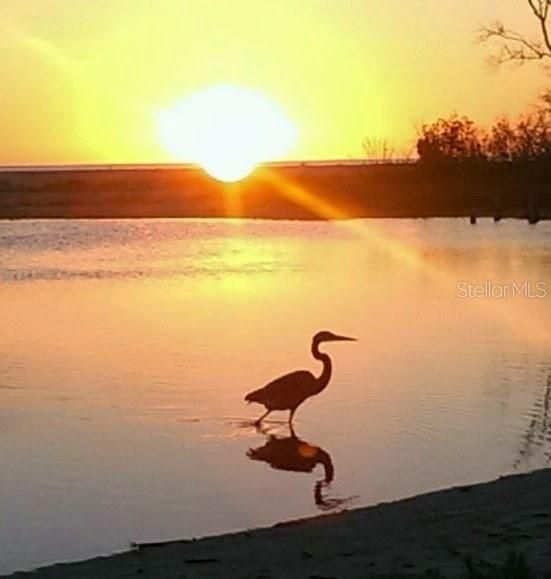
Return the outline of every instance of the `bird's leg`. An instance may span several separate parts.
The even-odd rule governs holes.
[[[292,424],[294,415],[296,411],[296,408],[293,408],[290,412],[289,418],[288,422],[291,429],[292,429]]]
[[[296,439],[297,438],[296,434],[294,430],[293,423],[291,422],[289,423],[289,427],[290,433],[292,438]]]
[[[272,410],[267,410],[261,417],[256,420],[254,424],[258,427],[260,426],[262,421],[271,411]]]

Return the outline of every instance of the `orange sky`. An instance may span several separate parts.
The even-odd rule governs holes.
[[[277,0],[80,0],[3,0],[0,6],[1,93],[0,124],[4,137],[0,142],[0,163],[159,162],[173,161],[160,143],[155,124],[155,113],[203,87],[224,82],[246,86],[263,92],[278,103],[298,128],[300,136],[289,158],[338,158],[361,156],[363,137],[387,138],[403,151],[413,145],[416,125],[456,110],[485,123],[502,113],[516,115],[534,100],[546,79],[535,66],[490,72],[485,60],[489,50],[473,41],[478,27],[498,18],[523,30],[530,30],[531,21],[526,3],[520,0]]]

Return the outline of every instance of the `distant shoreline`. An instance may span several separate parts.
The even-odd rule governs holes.
[[[217,181],[195,167],[169,166],[108,166],[29,168],[5,168],[0,171],[0,219],[38,218],[121,218],[174,217],[205,218],[241,217],[275,219],[304,219],[471,217],[546,219],[551,218],[551,167],[549,163],[482,163],[471,165],[458,163],[436,166],[408,162],[386,163],[335,161],[274,164],[260,167],[249,177],[238,183],[228,184]]]
[[[84,579],[119,579],[132,576],[163,578],[176,577],[222,577],[226,579],[249,577],[283,577],[290,579],[309,577],[339,578],[424,576],[465,577],[468,560],[482,572],[502,568],[511,552],[523,558],[536,577],[548,576],[551,570],[551,468],[527,474],[508,476],[491,482],[448,489],[380,505],[279,524],[273,527],[200,539],[136,545],[132,551],[75,563],[56,564],[27,573],[22,572],[8,575],[13,578],[31,576],[38,579],[67,579],[76,577]]]
[[[102,171],[135,170],[141,171],[158,170],[200,170],[199,166],[191,163],[87,163],[59,164],[45,163],[43,164],[26,164],[0,165],[0,173],[5,172],[53,172]],[[417,160],[401,158],[391,159],[316,159],[276,161],[262,164],[261,166],[266,168],[289,167],[359,166],[399,164],[413,164]]]

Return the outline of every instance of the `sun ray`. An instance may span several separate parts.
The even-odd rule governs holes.
[[[224,209],[226,218],[234,218],[239,219],[243,217],[243,193],[239,182],[234,183],[229,183],[225,184],[222,192],[224,203]]]
[[[311,212],[319,218],[335,221],[341,227],[355,236],[365,240],[385,253],[389,258],[398,262],[403,266],[417,269],[429,276],[432,282],[440,285],[445,292],[457,291],[457,274],[450,271],[441,263],[435,264],[418,249],[398,239],[389,237],[374,221],[352,219],[344,210],[314,194],[302,186],[283,177],[276,171],[265,166],[258,174],[258,179],[274,189],[281,195]],[[505,324],[511,331],[524,337],[551,346],[551,331],[545,327],[532,317],[528,308],[518,303],[516,308],[504,309],[498,301],[491,299],[487,300],[470,300],[472,306],[485,316]]]

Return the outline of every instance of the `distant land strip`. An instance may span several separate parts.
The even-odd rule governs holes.
[[[200,168],[196,165],[189,163],[117,163],[111,164],[104,163],[100,164],[31,164],[9,165],[0,165],[0,173],[5,172],[50,172],[65,171],[70,172],[87,171],[140,170],[179,169],[196,170]],[[275,161],[262,164],[263,167],[288,167],[345,166],[351,166],[381,164],[400,164],[417,163],[416,159],[400,158],[388,159],[384,158],[346,159],[296,160]]]
[[[533,222],[551,217],[551,164],[547,162],[497,162],[428,164],[405,160],[336,160],[272,163],[258,167],[252,175],[237,183],[220,183],[193,165],[97,165],[0,167],[0,219],[38,218],[123,218],[176,217],[205,218],[236,217],[278,219],[303,219],[464,217],[525,218]]]

